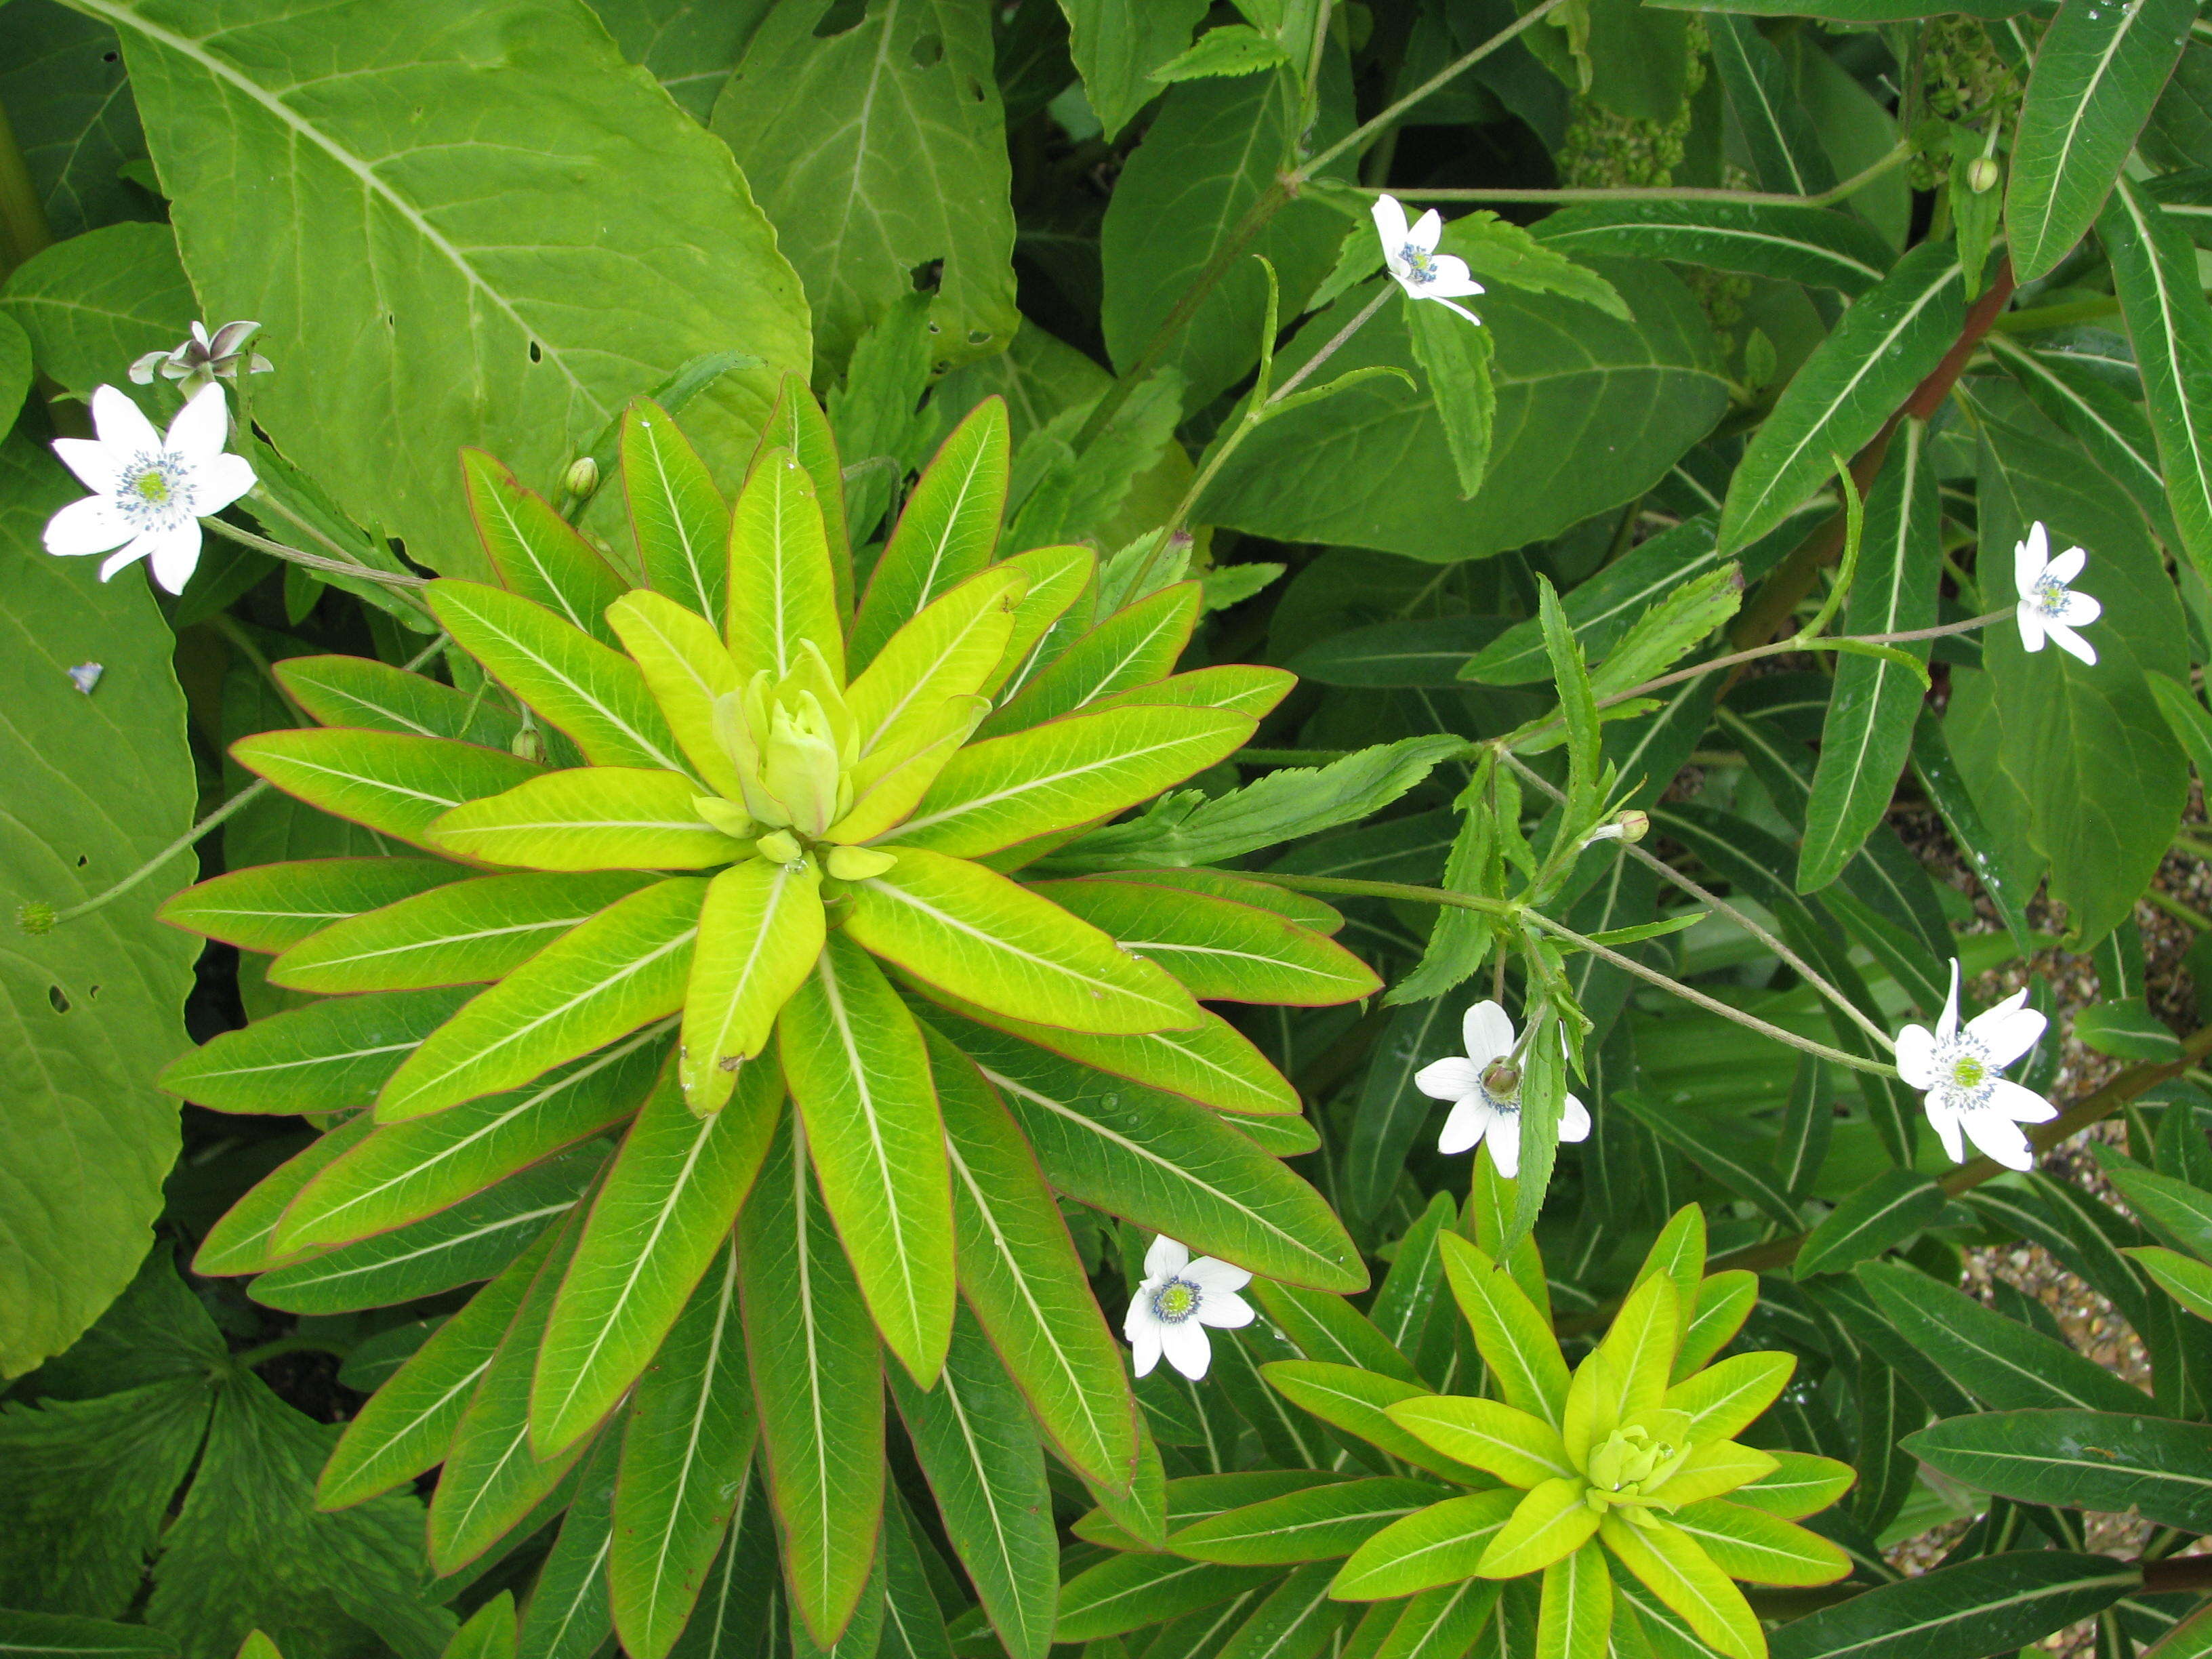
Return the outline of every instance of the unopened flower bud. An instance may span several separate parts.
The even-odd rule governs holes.
[[[736,804],[715,796],[694,797],[694,808],[702,820],[724,834],[740,840],[751,837],[756,833],[756,826],[748,813]]]
[[[526,726],[511,739],[509,746],[512,753],[520,758],[534,763],[542,762],[544,757],[544,747],[542,736],[534,726]]]
[[[1648,832],[1650,825],[1648,815],[1644,811],[1632,809],[1620,813],[1612,821],[1598,828],[1585,838],[1582,844],[1585,848],[1601,841],[1620,841],[1626,844],[1633,844],[1641,841]]]
[[[845,881],[862,881],[883,873],[897,862],[895,854],[866,848],[839,846],[829,852],[826,862],[828,873],[834,878]]]
[[[1969,163],[1966,172],[1966,180],[1971,190],[1976,194],[1984,194],[1995,187],[1999,180],[1999,167],[1992,157],[1984,156],[1976,158]]]
[[[570,496],[579,501],[586,500],[596,492],[599,481],[599,469],[593,457],[586,455],[579,458],[571,464],[563,475],[562,489]]]
[[[1516,1096],[1522,1076],[1520,1070],[1508,1059],[1500,1059],[1485,1070],[1482,1075],[1483,1088],[1495,1099],[1510,1101]]]
[[[760,837],[756,842],[756,850],[759,856],[769,862],[786,865],[796,863],[801,859],[802,850],[796,838],[787,831],[777,830]]]

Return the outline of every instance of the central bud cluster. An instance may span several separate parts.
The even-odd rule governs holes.
[[[1584,1472],[1589,1483],[1584,1502],[1600,1515],[1611,1508],[1638,1510],[1674,1507],[1673,1502],[1662,1493],[1666,1483],[1691,1455],[1691,1419],[1687,1413],[1660,1409],[1636,1423],[1616,1428],[1589,1453]]]

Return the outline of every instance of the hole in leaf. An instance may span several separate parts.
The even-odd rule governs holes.
[[[76,861],[77,868],[88,867],[89,861],[88,855],[81,854],[77,857]]]
[[[529,355],[531,361],[534,363],[542,362],[542,350],[538,343],[533,340],[529,344]]]
[[[866,0],[833,0],[831,3],[815,24],[812,33],[816,38],[828,39],[848,31],[865,20]]]
[[[112,64],[119,62],[119,54],[117,51],[110,50],[102,53],[101,59],[103,63]]]
[[[932,68],[943,60],[944,48],[941,37],[933,33],[916,37],[910,48],[910,56],[916,67],[925,70]]]
[[[967,337],[969,343],[979,346],[988,343],[993,337],[988,331],[972,328],[968,333]]]
[[[984,101],[986,94],[982,83],[976,77],[970,76],[968,80],[969,94],[973,101],[980,103]]]
[[[938,291],[942,279],[944,263],[942,258],[922,262],[913,268],[910,274],[914,288],[917,290],[933,293]]]
[[[57,1014],[65,1014],[70,1012],[72,1006],[70,1000],[58,983],[49,986],[48,999]]]

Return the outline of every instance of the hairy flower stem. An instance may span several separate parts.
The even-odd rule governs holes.
[[[420,589],[429,586],[428,579],[386,572],[359,562],[325,558],[263,537],[218,518],[203,518],[202,526],[224,537],[277,558],[306,568],[369,580],[404,591]]]
[[[1829,190],[1809,195],[1680,186],[1534,188],[1526,189],[1474,187],[1393,189],[1391,193],[1406,201],[1437,202],[1565,204],[1587,202],[1651,201],[1708,201],[1767,205],[1825,206],[1843,200],[1906,161],[1911,155],[1911,144],[1903,142],[1866,168]]]
[[[1299,891],[1396,899],[1472,909],[1529,925],[1700,1007],[1780,1042],[1846,1068],[1883,1075],[1894,1075],[1894,1067],[1819,1043],[1735,1008],[1578,933],[1517,902],[1455,893],[1438,888],[1348,878],[1282,874],[1264,871],[1239,872],[1246,877]]]
[[[1622,842],[1621,851],[1730,920],[1776,955],[1888,1052],[1894,1053],[1894,1040],[1835,987],[1770,930],[1752,917],[1634,843]],[[1501,757],[1523,778],[1555,801],[1564,803],[1565,795],[1510,751],[1500,750]]]
[[[1597,702],[1597,708],[1607,708],[1716,671],[1732,668],[1759,659],[1802,651],[1833,650],[1856,645],[1898,645],[1971,632],[2010,618],[2014,612],[2008,610],[1983,613],[1966,620],[1920,629],[1866,635],[1808,638],[1801,635],[1736,652],[1662,676]]]

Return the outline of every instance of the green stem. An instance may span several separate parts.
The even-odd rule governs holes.
[[[2172,847],[2174,851],[2203,861],[2212,862],[2212,846],[2187,834],[2178,833],[2172,837]]]
[[[1261,881],[1295,890],[1325,895],[1377,897],[1467,908],[1509,918],[1520,915],[1524,908],[1516,902],[1455,893],[1445,890],[1413,884],[1317,876],[1301,876],[1262,870],[1237,872],[1245,878]]]
[[[2142,899],[2196,931],[2202,933],[2212,933],[2212,918],[2154,888],[2144,891]]]
[[[428,587],[428,580],[381,571],[360,562],[325,558],[264,538],[221,519],[210,517],[199,520],[204,527],[230,539],[277,558],[310,568],[354,577],[404,590]]]
[[[342,1358],[347,1351],[322,1340],[295,1334],[279,1338],[231,1356],[231,1364],[240,1369],[250,1369],[274,1359],[299,1352],[326,1353]]]
[[[2042,331],[2100,319],[2118,314],[2120,304],[2115,296],[2098,297],[2008,313],[1998,317],[1990,324],[1991,331],[2009,334]]]
[[[102,892],[55,915],[52,926],[57,926],[96,910],[145,881],[152,873],[259,797],[271,787],[266,780],[257,780],[195,825],[142,866]]]
[[[1869,167],[1827,191],[1808,195],[1677,186],[1536,188],[1528,189],[1475,187],[1399,190],[1389,192],[1408,202],[1440,202],[1561,204],[1634,201],[1705,201],[1759,205],[1826,206],[1841,201],[1905,162],[1911,155],[1910,145],[1901,143]]]

